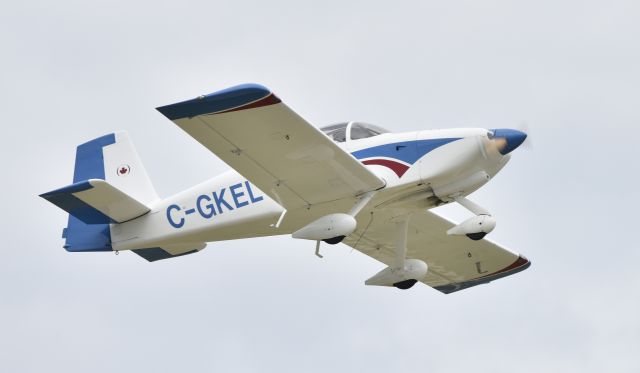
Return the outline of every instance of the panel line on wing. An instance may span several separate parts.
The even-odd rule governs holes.
[[[158,108],[159,111],[270,197],[289,211],[324,204],[315,210],[321,212],[333,210],[325,207],[333,204],[344,205],[341,201],[354,198],[360,194],[384,187],[384,181],[344,149],[293,111],[265,87],[254,85],[241,85],[190,100]]]
[[[212,131],[218,136],[225,141],[230,145],[236,149],[240,149],[238,156],[244,156],[253,163],[257,166],[264,172],[271,177],[278,184],[275,186],[282,186],[286,188],[293,194],[301,200],[307,205],[311,204],[305,199],[296,191],[291,188],[286,182],[278,177],[272,173],[259,162],[252,157],[245,151],[238,146],[233,142],[218,131],[210,124],[205,121],[201,116],[195,117],[203,124]],[[277,195],[277,193],[272,189],[273,193]]]
[[[431,267],[428,269],[428,273],[439,277],[443,279],[449,283],[454,283],[455,281],[443,274],[435,270],[434,271]]]
[[[370,226],[373,222],[374,218],[374,214],[372,210],[370,213],[370,218],[368,223],[360,235],[358,239],[354,245],[352,249],[356,249],[361,239],[363,238]]]

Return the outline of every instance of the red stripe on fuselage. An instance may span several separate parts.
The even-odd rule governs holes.
[[[394,171],[398,177],[402,177],[402,176],[409,168],[409,166],[391,160],[385,159],[370,159],[362,161],[363,164],[368,165],[379,165],[387,167]]]

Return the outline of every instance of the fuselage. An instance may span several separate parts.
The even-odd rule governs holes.
[[[428,130],[399,133],[381,133],[368,137],[351,139],[351,130],[354,124],[350,122],[345,128],[345,139],[337,144],[359,160],[375,174],[385,181],[385,186],[377,191],[370,204],[379,209],[410,208],[418,210],[427,209],[450,202],[457,196],[466,196],[487,183],[509,160],[508,150],[518,141],[525,140],[505,137],[504,144],[496,142],[495,131],[478,128]],[[112,226],[111,238],[114,251],[156,246],[159,242],[181,244],[193,242],[206,242],[274,235],[289,234],[321,216],[331,213],[349,211],[356,197],[343,200],[337,212],[335,200],[329,211],[321,204],[284,213],[284,208],[233,169],[152,205],[150,213],[132,221]]]

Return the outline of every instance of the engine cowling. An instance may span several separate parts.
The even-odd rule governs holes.
[[[382,286],[393,286],[402,289],[407,289],[413,286],[418,281],[424,279],[428,271],[428,266],[424,261],[417,259],[406,259],[404,267],[400,268],[388,267],[384,269],[365,281],[365,285]]]
[[[435,195],[442,199],[449,199],[452,195],[467,194],[479,188],[490,180],[491,176],[484,171],[480,171],[466,178],[448,184],[435,186],[433,188]]]
[[[489,215],[479,215],[470,218],[452,228],[447,231],[448,235],[466,236],[473,240],[480,240],[494,229],[496,225],[496,219]]]
[[[332,214],[326,215],[310,223],[292,234],[293,238],[313,240],[331,240],[338,237],[344,238],[355,231],[357,223],[354,217],[350,215],[342,213],[336,213]]]

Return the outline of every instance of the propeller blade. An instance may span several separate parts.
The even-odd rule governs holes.
[[[528,124],[528,122],[523,120],[519,123],[518,130],[519,130],[527,134],[527,137],[521,146],[523,149],[532,150],[533,150],[532,134],[530,128]]]

